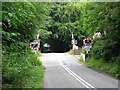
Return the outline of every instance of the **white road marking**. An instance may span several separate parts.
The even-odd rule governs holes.
[[[54,57],[55,55],[57,59],[62,67],[72,76],[79,82],[84,86],[87,88],[89,88],[91,90],[98,90],[96,88],[87,82],[76,74],[66,66],[62,63],[62,60],[61,62],[59,58],[58,60],[58,58],[55,54]]]

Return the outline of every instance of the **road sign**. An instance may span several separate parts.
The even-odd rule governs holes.
[[[77,40],[73,39],[75,40],[72,40],[72,44],[77,44]]]
[[[75,44],[77,44],[77,40],[75,40]]]
[[[73,46],[73,50],[79,49],[78,48],[78,46],[74,45]]]

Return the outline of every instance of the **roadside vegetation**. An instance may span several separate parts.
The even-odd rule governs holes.
[[[100,3],[95,2],[91,3],[70,3],[67,5],[72,7],[71,8],[70,16],[73,15],[72,12],[77,13],[75,14],[74,14],[73,18],[70,18],[71,26],[75,36],[75,39],[79,41],[83,40],[85,38],[93,38],[94,33],[99,32],[101,33],[101,37],[99,38],[97,38],[97,37],[93,39],[92,48],[90,54],[87,54],[83,48],[82,53],[86,54],[87,58],[87,62],[85,62],[87,66],[90,67],[96,68],[98,70],[106,72],[109,74],[118,78],[120,78],[119,67],[120,61],[119,63],[120,55],[120,47],[119,49],[120,41],[120,34],[119,25],[120,21],[119,16],[120,10],[119,12],[120,7],[120,3],[118,2],[106,2]],[[84,61],[81,56],[79,60],[83,62],[84,62]],[[79,46],[82,46],[82,43],[78,43]],[[72,21],[73,20],[75,21]],[[76,23],[78,24],[75,24]]]
[[[120,78],[119,68],[120,52],[120,48],[118,47],[120,43],[120,30],[118,29],[119,27],[120,20],[118,19],[119,15],[120,3],[86,3],[84,7],[84,23],[83,27],[86,29],[88,37],[92,37],[93,33],[96,32],[101,32],[102,35],[101,38],[97,38],[93,39],[92,49],[89,55],[88,56],[87,61],[86,63],[88,67],[92,67],[97,69],[98,70],[106,72],[109,74],[118,78]]]
[[[44,2],[37,3],[35,2],[2,2],[2,81],[3,87],[8,88],[12,87],[17,88],[31,88],[42,87],[42,83],[44,73],[42,63],[36,58],[42,54],[34,55],[29,48],[29,44],[30,40],[34,40],[39,32],[40,32],[41,51],[43,48],[43,44],[48,43],[51,47],[52,52],[64,52],[68,51],[72,48],[71,41],[71,35],[74,31],[74,37],[78,42],[77,46],[82,47],[83,43],[82,42],[84,38],[92,38],[95,32],[100,32],[102,36],[93,40],[92,49],[88,57],[86,62],[85,62],[88,67],[92,67],[105,72],[109,73],[113,76],[120,78],[119,67],[120,61],[119,63],[120,57],[120,34],[119,25],[120,21],[119,17],[120,11],[120,2],[101,2],[103,3],[95,2],[75,2],[77,3],[57,2],[52,3]],[[81,59],[80,57],[80,61],[82,61]],[[85,51],[82,52],[86,53]]]
[[[119,77],[119,66],[117,62],[109,63],[105,62],[104,59],[97,59],[91,58],[87,61],[86,65],[91,68],[98,70],[102,72],[104,72],[114,77],[119,79],[120,75]],[[116,59],[117,59],[117,58],[116,57]],[[119,60],[120,60],[120,59],[119,58]]]
[[[34,54],[34,53],[31,52],[31,50],[27,50],[26,52],[14,52],[10,50],[11,51],[7,52],[4,56],[3,54],[2,65],[2,69],[3,67],[2,72],[2,88],[42,88],[43,86],[44,68],[43,70],[42,62],[38,59],[37,58]]]
[[[116,59],[116,62],[108,62],[104,61],[104,59],[103,58],[99,59],[93,58],[90,53],[88,54],[84,52],[86,50],[83,50],[82,53],[85,54],[85,61],[81,55],[80,56],[78,60],[90,68],[91,68],[98,71],[108,74],[111,76],[112,76],[119,79],[119,64],[117,60],[120,60],[120,58],[118,57],[114,58]]]
[[[44,26],[45,23],[42,21],[45,21],[46,14],[47,16],[47,10],[46,12],[47,7],[42,3],[40,4],[36,3],[22,2],[21,3],[17,2],[2,2],[2,44],[2,88],[43,88],[44,69],[42,63],[38,58],[41,54],[39,51],[38,54],[35,55],[31,49],[29,48],[29,44],[30,40],[32,40],[36,39],[37,34],[41,29],[40,27]],[[39,8],[41,7],[46,7],[43,9]],[[42,31],[44,32],[43,28],[42,30]],[[44,14],[41,13],[44,12]],[[42,24],[39,23],[43,22],[42,23]],[[38,10],[39,12],[36,11]]]
[[[74,55],[74,54],[73,50],[70,50],[69,52],[68,50],[68,54],[73,55]]]

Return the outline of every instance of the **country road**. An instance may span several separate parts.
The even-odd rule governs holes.
[[[118,80],[113,78],[109,76],[93,70],[89,68],[88,68],[84,65],[83,64],[78,62],[77,58],[73,56],[68,54],[69,53],[46,53],[40,58],[43,63],[43,64],[46,69],[45,68],[44,83],[44,88],[88,88],[88,89],[92,90],[96,90],[94,88],[114,88],[118,88]],[[89,88],[93,88],[93,89],[91,89]],[[117,90],[119,89],[115,89]]]

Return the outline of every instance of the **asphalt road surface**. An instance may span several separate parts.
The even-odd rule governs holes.
[[[94,90],[98,88],[113,88],[113,89],[118,88],[118,80],[111,77],[102,73],[96,71],[86,67],[86,66],[79,62],[78,62],[77,58],[73,56],[68,54],[69,53],[46,53],[41,57],[41,61],[42,61],[45,68],[44,83],[44,88],[84,88],[92,90]],[[117,90],[119,89],[115,89]]]

